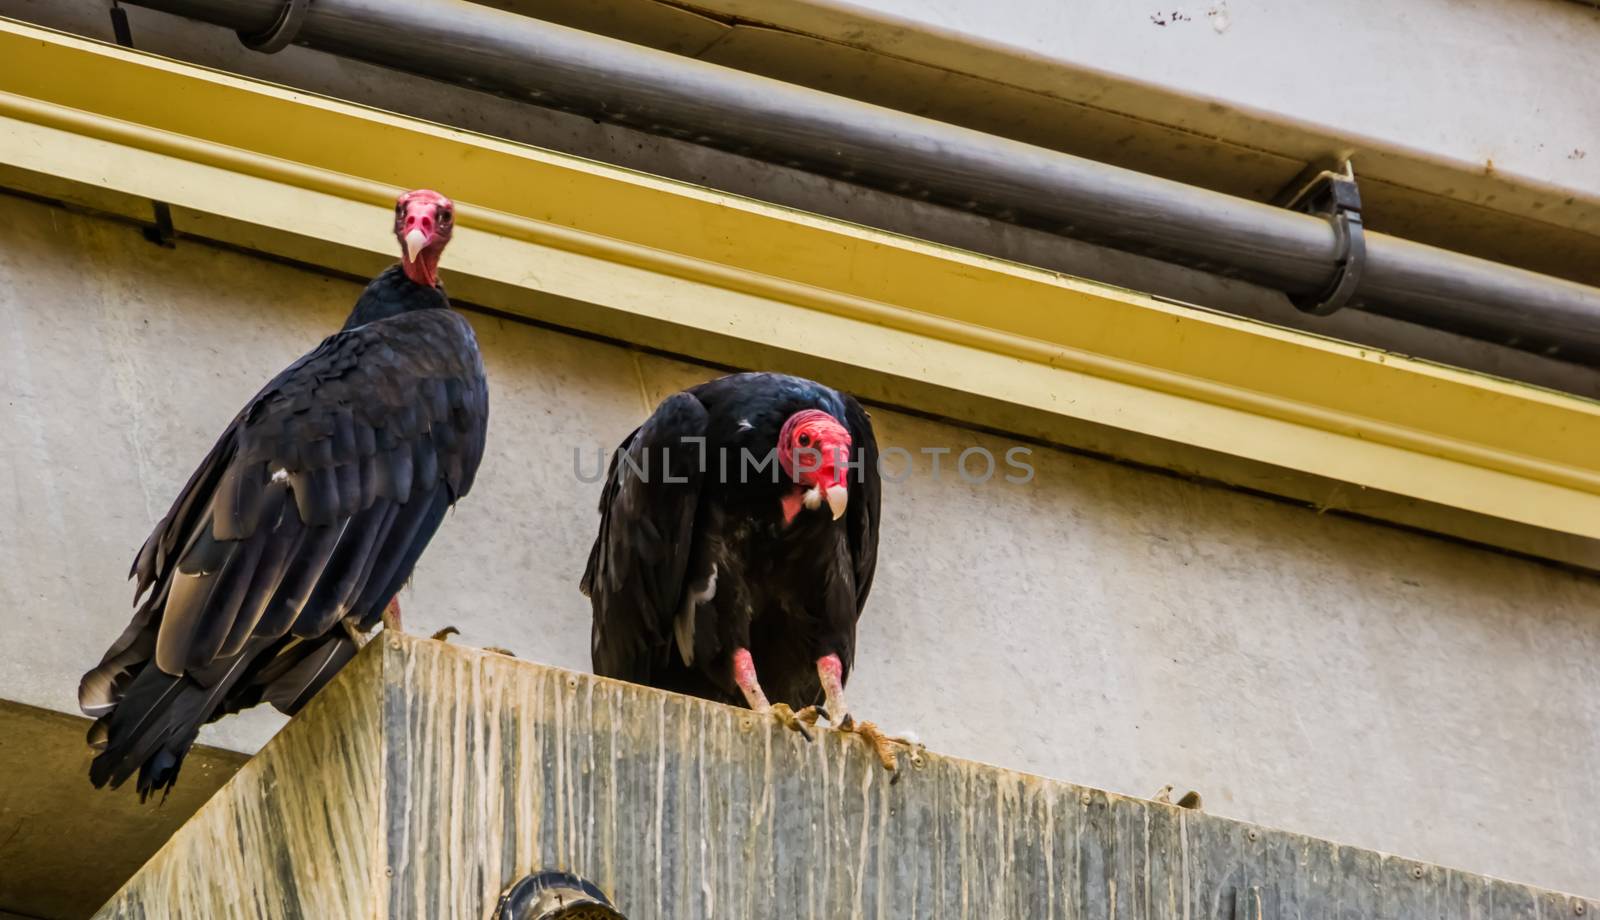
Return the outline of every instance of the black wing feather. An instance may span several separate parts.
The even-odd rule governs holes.
[[[266,540],[245,598],[241,603],[228,636],[218,657],[230,657],[239,653],[254,633],[305,536],[305,530],[295,510],[280,496],[271,519],[271,536]]]
[[[670,646],[672,623],[683,588],[703,476],[700,450],[692,439],[706,436],[707,408],[690,393],[679,393],[665,400],[641,427],[628,437],[614,454],[600,503],[601,525],[580,586],[593,605],[592,657],[595,671],[601,675],[646,683]]]
[[[858,617],[864,607],[873,582],[876,567],[882,490],[879,466],[879,450],[868,414],[855,399],[847,394],[840,394],[846,410],[844,422],[862,462],[861,470],[851,472],[851,496],[847,510],[848,537],[853,563]]]

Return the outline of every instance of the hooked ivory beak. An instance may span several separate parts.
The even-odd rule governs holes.
[[[848,499],[848,486],[838,484],[828,487],[826,493],[826,498],[834,520],[838,520],[846,511]]]
[[[418,254],[428,241],[428,237],[419,229],[413,228],[404,235],[403,244],[407,262],[414,262]]]

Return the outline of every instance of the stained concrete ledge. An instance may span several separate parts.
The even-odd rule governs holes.
[[[1594,914],[1599,902],[929,753],[892,785],[858,740],[824,731],[813,744],[747,711],[429,641],[381,637],[186,824],[96,916],[107,918],[200,917],[485,917],[504,884],[545,866],[575,870],[598,882],[633,920],[724,917],[1029,918],[1123,917],[1554,918]]]
[[[140,803],[131,783],[118,791],[93,789],[88,780],[89,749],[84,741],[89,719],[0,700],[0,920],[14,916],[58,920],[89,917],[248,760],[243,754],[199,746],[188,757],[179,785],[166,800]]]

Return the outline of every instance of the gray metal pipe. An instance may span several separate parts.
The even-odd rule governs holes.
[[[460,0],[314,0],[306,12],[295,41],[320,50],[487,90],[522,100],[938,203],[1300,294],[1322,291],[1333,278],[1337,240],[1328,222],[1318,218],[584,32]],[[1372,312],[1571,360],[1600,363],[1600,289],[1377,233],[1367,233],[1367,262],[1354,305]],[[125,0],[253,34],[271,28],[286,0]]]

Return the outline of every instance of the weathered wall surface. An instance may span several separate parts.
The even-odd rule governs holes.
[[[1169,782],[1200,789],[1213,812],[1545,886],[1588,893],[1600,892],[1600,844],[1592,821],[1600,794],[1600,582],[1522,560],[1064,453],[1036,450],[1033,483],[970,485],[919,464],[912,478],[886,489],[883,566],[861,629],[854,707],[891,729],[913,728],[936,750],[1137,795]],[[70,711],[78,678],[127,622],[130,586],[122,580],[133,552],[228,418],[262,381],[339,325],[357,285],[190,242],[159,250],[130,228],[0,196],[0,559],[0,696]],[[414,631],[457,624],[466,642],[507,646],[521,656],[579,669],[588,663],[588,604],[575,589],[595,521],[595,487],[574,476],[573,449],[611,446],[662,396],[711,372],[510,320],[474,314],[492,380],[491,447],[474,493],[447,522],[402,599]],[[1001,455],[1007,441],[876,408],[881,441],[908,448],[985,446]],[[225,721],[207,740],[250,750],[275,726],[271,717]]]

